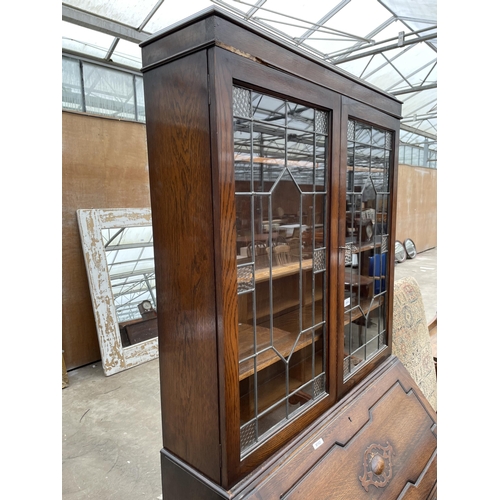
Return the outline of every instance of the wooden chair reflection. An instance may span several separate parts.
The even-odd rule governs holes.
[[[285,244],[281,244],[272,247],[272,249],[268,247],[266,250],[270,257],[272,250],[273,264],[278,266],[285,265],[291,263],[290,246]]]
[[[254,260],[256,268],[268,267],[268,260],[267,247],[266,243],[262,242],[258,242],[254,245],[250,244],[247,247],[247,256]]]
[[[292,237],[289,241],[288,243],[290,248],[290,252],[291,260],[297,263],[300,259],[300,238],[298,238]]]

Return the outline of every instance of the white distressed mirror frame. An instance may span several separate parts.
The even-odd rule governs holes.
[[[125,370],[158,357],[158,338],[150,339],[131,346],[123,347],[119,329],[119,325],[114,302],[102,234],[103,229],[122,227],[133,227],[151,225],[151,210],[144,208],[130,209],[85,209],[77,210],[77,215],[87,273],[100,348],[103,369],[106,376]]]

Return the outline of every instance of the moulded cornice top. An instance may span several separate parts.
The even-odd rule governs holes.
[[[298,47],[293,45],[271,33],[265,31],[262,27],[253,25],[216,6],[205,9],[185,19],[171,25],[157,32],[140,44],[143,52],[143,63],[142,72],[146,72],[173,59],[180,57],[194,51],[215,45],[224,48],[228,48],[228,44],[223,42],[227,33],[216,19],[223,19],[240,28],[255,34],[264,39],[315,63],[325,68],[330,72],[357,84],[381,95],[397,104],[392,114],[397,117],[401,118],[400,107],[402,103],[394,96],[366,82],[339,68],[327,63],[318,57]],[[189,38],[191,46],[185,43],[177,45],[174,50],[165,44],[165,53],[161,54],[148,50],[153,42],[159,42],[163,38],[168,37],[201,21],[210,19],[214,19],[213,24],[205,24],[205,31],[198,29],[194,35]],[[261,54],[250,53],[248,48],[245,52],[262,60]],[[236,50],[245,50],[240,46],[235,46]]]

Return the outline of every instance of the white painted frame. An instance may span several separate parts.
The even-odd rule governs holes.
[[[85,262],[90,289],[93,309],[95,317],[104,374],[108,376],[130,368],[158,357],[158,338],[150,339],[131,346],[123,347],[121,339],[110,279],[102,234],[102,230],[112,228],[146,226],[152,224],[150,209],[142,208],[132,209],[85,209],[77,210],[77,215]]]

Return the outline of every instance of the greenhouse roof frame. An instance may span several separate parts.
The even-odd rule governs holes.
[[[288,43],[398,98],[402,103],[401,141],[405,143],[421,143],[423,138],[437,144],[437,0],[337,0],[331,3],[326,1],[280,0],[193,0],[173,6],[163,0],[108,0],[99,2],[95,0],[67,0],[62,2],[62,53],[72,55],[139,72],[142,65],[140,44],[156,32],[214,5],[270,33]]]

